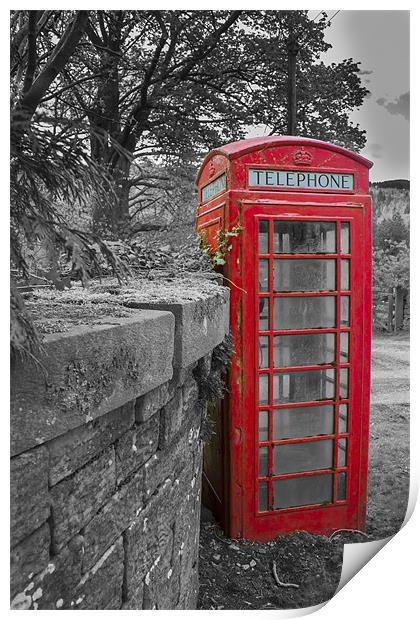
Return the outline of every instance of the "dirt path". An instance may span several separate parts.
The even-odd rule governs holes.
[[[203,510],[200,543],[200,582],[199,609],[283,609],[311,606],[333,597],[341,576],[342,550],[344,542],[364,542],[366,538],[356,534],[338,535],[332,540],[302,532],[280,537],[272,543],[264,544],[228,540],[207,510]],[[408,404],[409,362],[409,340],[406,334],[374,337],[372,348],[372,400],[370,424],[369,481],[367,532],[370,540],[383,538],[397,532],[404,519],[408,497],[409,473],[409,408]],[[279,581],[290,585],[278,586],[275,574]]]
[[[375,539],[383,538],[398,531],[404,519],[408,500],[409,472],[409,338],[407,333],[396,335],[374,337],[372,345],[372,375],[369,468],[369,485],[367,531]]]
[[[372,373],[371,377],[372,381],[371,400],[371,405],[382,404],[409,404],[409,343],[408,334],[404,333],[396,336],[390,335],[374,337],[372,344]]]

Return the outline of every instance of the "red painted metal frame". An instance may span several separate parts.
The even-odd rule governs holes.
[[[238,143],[217,149],[204,160],[198,179],[199,197],[201,188],[225,171],[227,179],[227,190],[204,203],[199,202],[197,214],[197,230],[208,228],[211,221],[220,217],[226,231],[240,223],[243,229],[238,238],[232,238],[232,248],[223,272],[229,282],[231,295],[230,318],[235,353],[228,379],[229,399],[225,399],[222,413],[225,438],[224,453],[224,527],[230,536],[267,541],[282,533],[298,529],[326,533],[342,527],[363,529],[365,525],[367,484],[369,416],[371,312],[371,202],[368,194],[368,161],[343,149],[315,141],[306,141],[287,137],[283,139],[252,141],[253,145]],[[341,256],[339,244],[331,255],[317,254],[316,258],[348,258],[351,262],[351,290],[344,293],[350,297],[351,326],[319,329],[262,331],[262,335],[274,335],[306,333],[350,333],[350,355],[348,363],[338,363],[341,368],[350,368],[348,399],[340,399],[340,403],[350,403],[347,433],[338,435],[338,416],[336,411],[334,432],[331,436],[263,442],[263,446],[334,439],[334,466],[337,462],[338,436],[348,439],[347,465],[333,471],[347,471],[347,496],[345,501],[327,505],[296,507],[258,514],[257,482],[258,411],[301,406],[297,403],[258,407],[256,382],[260,370],[256,359],[257,313],[256,269],[259,261],[255,249],[258,243],[257,219],[272,220],[279,218],[324,221],[351,221],[353,225],[350,254]],[[296,146],[302,145],[313,153],[312,168],[354,173],[354,192],[320,193],[247,188],[247,167],[293,166],[290,161]],[[340,292],[309,292],[263,293],[264,297],[340,296]],[[271,479],[291,478],[331,472],[331,469],[276,476]],[[306,370],[320,366],[286,368],[287,372]],[[336,335],[336,363],[339,358],[339,340]],[[338,411],[337,391],[335,398],[321,404],[335,403]],[[292,258],[307,258],[307,255],[292,254]],[[337,369],[335,363],[321,367]],[[335,476],[334,481],[334,499],[337,492]],[[286,370],[272,367],[270,372]],[[273,354],[270,340],[270,362]],[[275,258],[286,258],[283,253]]]
[[[269,361],[270,370],[256,368],[254,403],[256,413],[254,427],[255,448],[254,464],[254,514],[256,518],[255,525],[251,524],[252,530],[262,527],[265,531],[267,528],[264,519],[271,519],[275,514],[278,522],[277,529],[281,531],[296,529],[292,519],[288,513],[311,509],[310,520],[306,525],[306,529],[312,529],[312,522],[318,517],[317,512],[321,511],[325,512],[326,507],[302,506],[278,510],[274,512],[258,512],[258,487],[255,483],[257,479],[258,453],[259,447],[264,446],[286,445],[316,441],[323,441],[334,440],[334,453],[333,460],[334,472],[351,472],[350,456],[347,460],[347,467],[337,467],[338,438],[348,438],[350,434],[338,434],[338,414],[339,404],[348,403],[349,399],[339,398],[340,383],[339,374],[341,368],[350,368],[350,363],[314,365],[280,368],[274,367],[272,342],[270,338]],[[273,404],[272,378],[269,382],[269,404],[258,404],[258,375],[265,374],[272,376],[278,372],[294,372],[332,368],[335,372],[335,400],[313,401],[308,401],[301,403]],[[280,440],[270,439],[272,428],[272,416],[275,410],[288,409],[294,406],[308,406],[328,403],[334,404],[335,418],[335,434]],[[255,336],[254,351],[258,350],[258,340],[259,334],[278,333],[273,327],[274,315],[273,302],[275,297],[331,296],[331,291],[319,292],[296,292],[270,293],[270,299],[269,323],[270,331],[261,331],[257,328],[258,310],[258,299],[266,294],[258,294],[255,285],[258,281],[258,254],[254,255],[254,280],[255,300],[253,324]],[[285,220],[290,221],[290,216],[283,217],[278,211],[274,217],[264,211],[259,218],[253,212],[259,208],[249,210],[247,216],[254,219],[254,241],[252,245],[255,249],[258,244],[258,224],[259,220],[269,221],[269,237],[270,251],[273,238],[273,221]],[[259,481],[268,480],[268,505],[272,506],[272,488],[271,481],[283,479],[302,477],[320,474],[331,475],[332,471],[328,469],[307,472],[259,477]],[[289,254],[269,254],[272,260],[291,257],[295,258],[305,256],[305,259],[323,259],[327,256],[334,257],[337,262],[343,258],[340,249],[340,232],[339,224],[336,228],[337,246],[335,254],[312,254],[305,255]],[[270,441],[264,442],[258,442],[258,410],[270,410],[269,420],[270,428],[269,437]],[[336,321],[335,358],[336,362],[340,357],[339,347],[340,343],[337,336],[340,332],[340,313],[339,292],[335,292],[336,304]],[[316,220],[340,222],[336,215],[331,219],[324,214],[314,216],[305,211],[305,218],[293,217],[294,221],[301,220],[305,221]],[[337,502],[337,474],[332,477],[334,504],[328,507],[346,506],[347,501]],[[335,509],[334,515],[337,525],[336,529],[345,525]],[[273,290],[273,268],[269,269],[269,289]],[[336,274],[336,289],[340,291],[340,268]],[[272,471],[273,450],[269,449],[269,471]],[[307,334],[314,333],[313,329],[299,330]],[[325,517],[321,516],[323,523],[321,531],[325,531]],[[353,328],[350,321],[350,328],[346,328],[346,334]],[[324,329],[321,333],[332,333],[328,329]],[[295,330],[281,330],[288,334]],[[348,290],[346,294],[352,297],[352,291]],[[353,213],[352,217],[344,221],[354,221]],[[246,230],[252,228],[251,222],[249,227],[245,225]],[[287,518],[287,526],[283,525]],[[320,333],[320,329],[315,332]]]

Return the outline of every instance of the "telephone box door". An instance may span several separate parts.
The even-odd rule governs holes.
[[[250,206],[244,213],[243,253],[246,299],[243,312],[244,392],[244,433],[242,533],[245,538],[272,539],[274,531],[285,532],[300,529],[322,532],[347,527],[364,527],[366,463],[361,462],[363,435],[368,429],[363,430],[362,382],[365,373],[363,331],[371,329],[364,302],[364,263],[369,264],[369,240],[364,238],[363,209],[358,207],[322,206]]]

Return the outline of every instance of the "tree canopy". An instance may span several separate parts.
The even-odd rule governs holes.
[[[12,17],[12,68],[14,80],[15,114],[25,112],[33,124],[37,120],[52,124],[56,131],[77,127],[78,136],[92,159],[106,170],[116,193],[111,212],[105,216],[117,232],[129,219],[130,191],[136,195],[150,184],[153,175],[149,170],[151,157],[161,165],[196,164],[199,157],[216,145],[244,137],[251,125],[266,125],[268,134],[283,134],[286,130],[287,41],[293,34],[299,47],[297,80],[298,134],[336,142],[357,151],[365,144],[364,131],[350,121],[349,112],[362,104],[367,91],[361,84],[357,63],[350,59],[328,66],[321,62],[320,55],[330,47],[325,40],[327,17],[323,14],[318,22],[310,20],[306,11],[207,11],[14,11]],[[152,182],[161,187],[159,177]]]
[[[175,218],[176,205],[191,202],[195,168],[205,153],[217,145],[245,137],[250,127],[264,125],[266,134],[286,133],[287,44],[293,36],[298,47],[297,94],[297,133],[338,143],[357,151],[365,144],[365,132],[350,121],[350,111],[361,105],[367,93],[360,80],[358,63],[351,59],[327,66],[320,55],[330,47],[324,37],[329,24],[325,13],[316,21],[310,19],[307,11],[123,10],[119,11],[17,10],[11,12],[11,119],[12,259],[20,272],[29,273],[24,248],[36,238],[50,243],[58,253],[64,249],[69,259],[71,273],[84,279],[93,273],[100,252],[117,268],[116,260],[101,241],[105,236],[124,236],[138,226],[140,215],[158,204]],[[82,230],[70,223],[77,202],[89,212],[89,225]],[[174,184],[173,172],[176,167],[183,182]]]

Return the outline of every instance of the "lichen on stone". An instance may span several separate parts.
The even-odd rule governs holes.
[[[126,346],[121,346],[114,351],[110,360],[100,361],[102,356],[94,355],[87,361],[78,359],[70,362],[66,365],[64,378],[61,385],[47,384],[47,398],[59,406],[61,410],[66,411],[75,409],[83,415],[90,415],[92,409],[113,393],[116,380],[120,382],[124,388],[136,383],[141,375],[141,371],[135,352]]]

